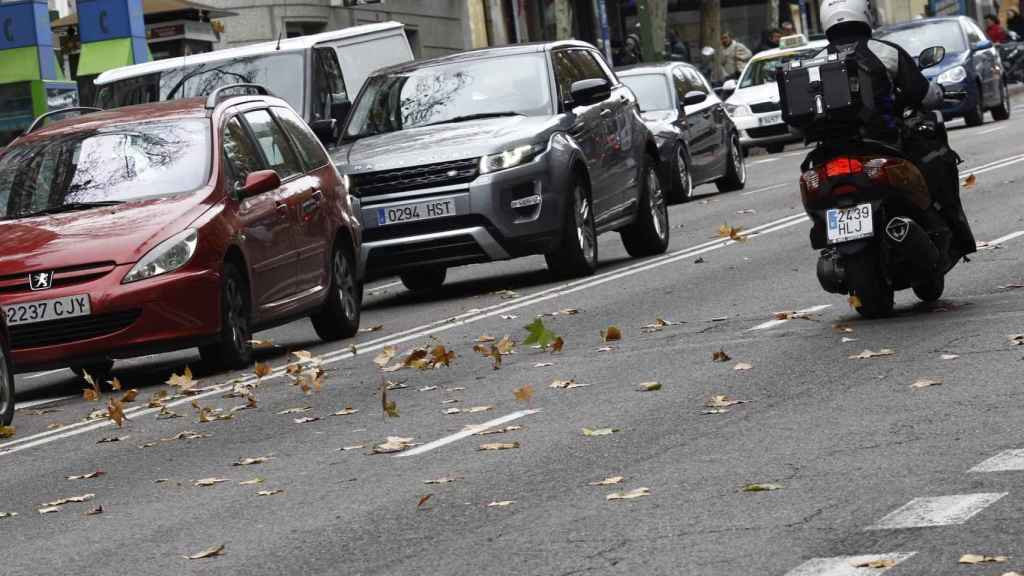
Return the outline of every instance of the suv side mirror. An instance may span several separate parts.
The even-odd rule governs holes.
[[[281,181],[279,175],[273,170],[259,170],[251,173],[247,176],[243,187],[239,191],[241,197],[246,198],[254,196],[277,189],[281,186]]]
[[[337,129],[339,122],[333,118],[328,119],[314,120],[309,125],[314,134],[326,145],[333,144],[337,139]]]
[[[940,46],[933,46],[923,50],[918,57],[918,67],[923,70],[939,64],[944,59],[945,53],[944,47]]]
[[[607,79],[601,78],[578,80],[571,85],[570,94],[573,106],[589,106],[605,100],[609,98],[611,94],[611,84]]]
[[[733,79],[729,79],[723,83],[720,87],[716,88],[715,91],[723,100],[728,98],[735,91],[737,87],[737,82]]]
[[[687,92],[684,96],[683,101],[683,106],[691,106],[699,104],[704,102],[707,98],[707,94],[703,92],[694,90],[694,91]]]

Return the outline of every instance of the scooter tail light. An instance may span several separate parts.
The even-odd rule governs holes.
[[[825,166],[825,174],[829,178],[854,174],[859,173],[863,171],[863,163],[858,158],[843,157],[839,157],[828,161]]]
[[[802,199],[807,203],[817,197],[820,191],[821,181],[817,170],[807,170],[800,175],[800,187]]]

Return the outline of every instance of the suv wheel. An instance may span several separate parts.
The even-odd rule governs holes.
[[[335,247],[331,263],[331,283],[326,301],[321,310],[311,316],[313,326],[318,336],[325,341],[337,340],[351,337],[357,333],[360,319],[362,294],[362,288],[356,280],[354,265],[346,250],[340,247]]]
[[[247,285],[242,274],[234,264],[225,263],[224,267],[221,294],[221,332],[218,343],[200,347],[201,358],[208,366],[231,369],[239,369],[249,366],[252,361],[252,338],[250,318],[250,305]]]
[[[583,184],[577,180],[572,185],[572,190],[566,212],[566,221],[563,228],[561,244],[558,249],[545,255],[548,268],[556,277],[565,278],[588,276],[594,273],[597,267],[598,255],[597,235],[589,195]]]
[[[638,214],[636,220],[620,233],[626,251],[633,257],[641,257],[664,253],[669,243],[668,211],[655,162],[648,157],[643,167],[644,173]]]
[[[692,176],[685,148],[681,144],[677,144],[675,164],[675,180],[672,187],[672,193],[669,199],[674,203],[679,203],[688,201],[692,198],[693,188]]]
[[[0,349],[0,425],[5,426],[10,425],[13,419],[15,402],[14,385],[14,380],[8,360],[2,349]]]
[[[994,120],[1000,121],[1009,119],[1011,114],[1012,106],[1007,85],[1001,82],[1000,87],[1001,97],[1000,104],[996,107],[992,109],[992,115]]]
[[[445,282],[447,269],[444,267],[433,267],[431,268],[422,268],[407,272],[400,275],[400,280],[407,289],[414,292],[424,292],[436,290],[442,286]]]
[[[738,137],[734,134],[732,137],[731,142],[725,175],[720,179],[715,182],[717,187],[720,192],[731,192],[740,190],[744,188],[746,180],[746,170],[744,158],[740,148]]]

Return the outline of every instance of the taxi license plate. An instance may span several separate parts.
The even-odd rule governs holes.
[[[455,198],[444,198],[434,200],[377,208],[377,222],[379,226],[452,216],[456,215]]]
[[[829,244],[836,244],[873,236],[872,204],[862,204],[849,208],[837,208],[827,210],[827,240]]]
[[[12,326],[57,320],[68,318],[91,315],[91,309],[90,298],[87,294],[9,305],[2,307],[8,326]]]
[[[781,113],[777,113],[759,117],[758,120],[758,126],[764,126],[778,124],[782,123],[782,117]]]

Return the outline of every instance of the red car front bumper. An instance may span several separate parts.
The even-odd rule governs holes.
[[[109,359],[124,358],[192,347],[212,341],[220,330],[220,275],[214,271],[185,269],[129,284],[120,283],[132,265],[121,265],[94,281],[58,287],[45,291],[0,295],[0,305],[9,305],[83,294],[89,294],[91,315],[29,324],[8,325],[13,360],[19,372],[65,367]]]

